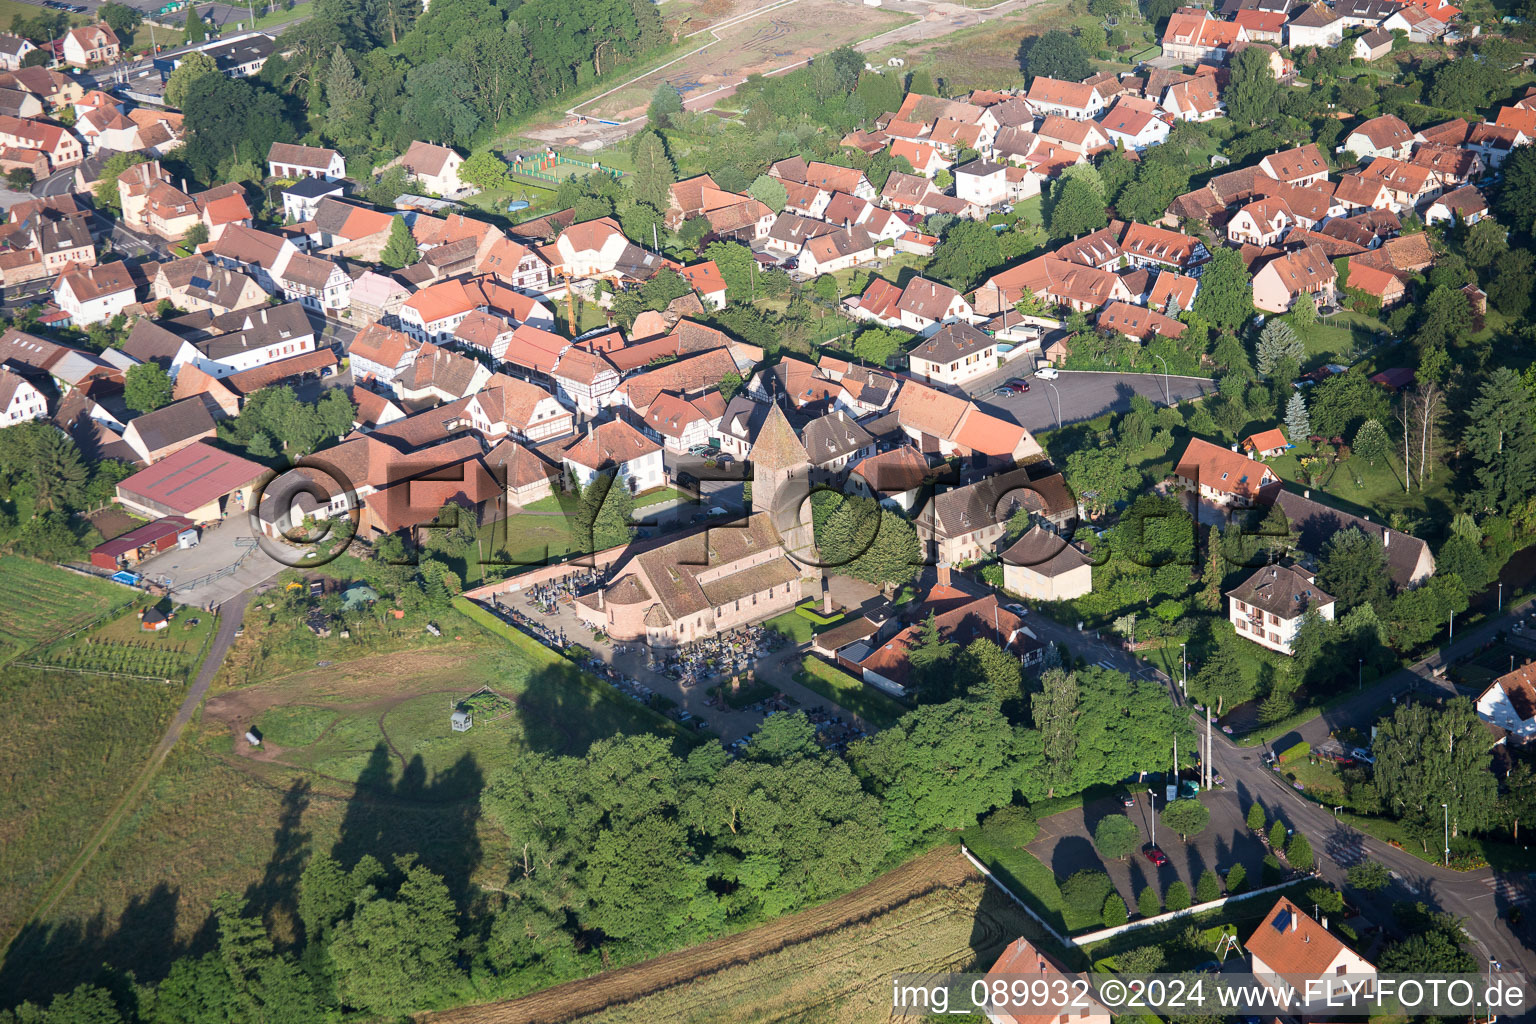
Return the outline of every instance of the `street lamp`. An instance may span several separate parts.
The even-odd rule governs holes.
[[[1442,803],[1442,807],[1445,815],[1445,830],[1444,834],[1445,838],[1444,858],[1444,865],[1448,868],[1449,852],[1449,836],[1448,813],[1448,803]]]
[[[1155,849],[1156,845],[1155,826],[1156,828],[1155,790],[1149,786],[1147,791],[1149,798],[1151,845]]]
[[[1187,643],[1181,643],[1181,689],[1187,697]]]
[[[1163,364],[1164,372],[1165,396],[1165,404],[1171,407],[1171,391],[1168,378],[1168,366],[1165,359],[1159,355],[1153,354],[1153,357]]]
[[[1497,583],[1498,589],[1498,600],[1497,611],[1502,612],[1502,581]]]
[[[1454,640],[1454,610],[1449,615],[1448,642]]]
[[[1358,659],[1357,670],[1357,690],[1363,690],[1363,657]]]
[[[1062,428],[1062,419],[1061,402],[1060,397],[1055,385],[1048,381],[1044,381],[1056,397],[1056,414],[1058,422],[1058,429]]]

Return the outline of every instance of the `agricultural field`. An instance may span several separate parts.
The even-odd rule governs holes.
[[[174,609],[168,627],[157,632],[143,630],[137,607],[89,633],[75,636],[38,654],[34,660],[49,666],[92,673],[113,673],[169,679],[189,677],[196,669],[216,621],[212,615],[184,607]]]
[[[0,816],[0,943],[7,941],[41,897],[52,878],[70,861],[132,781],[183,696],[183,687],[108,677],[12,669],[0,670],[0,734],[7,738],[0,746],[0,775],[7,792],[6,813]],[[8,989],[9,969],[0,972],[0,990]]]
[[[0,562],[0,664],[38,644],[89,622],[114,606],[131,600],[132,592],[118,585],[78,574],[17,556],[8,556]]]
[[[989,966],[1009,942],[1021,936],[1042,941],[1041,929],[994,886],[987,886],[955,847],[947,845],[901,865],[847,895],[793,915],[593,978],[561,985],[518,999],[431,1014],[432,1024],[532,1024],[553,1019],[592,1024],[627,1024],[662,1020],[690,1024],[726,1020],[763,1024],[770,1022],[838,1023],[888,1019],[891,1013],[890,977],[897,972],[972,970]],[[950,1015],[946,1019],[977,1020],[981,1018]]]
[[[269,631],[254,605],[230,665],[144,795],[40,930],[12,950],[0,973],[0,986],[21,995],[52,990],[89,978],[105,958],[152,980],[204,927],[209,902],[221,891],[244,893],[282,937],[292,935],[296,872],[309,850],[335,850],[344,857],[415,852],[461,896],[474,883],[497,887],[505,880],[510,855],[503,832],[480,820],[479,793],[489,776],[522,752],[580,753],[599,738],[651,729],[640,711],[577,684],[565,663],[547,664],[482,632],[455,613],[441,614],[442,639],[411,629],[356,649],[330,638],[322,658],[300,657],[283,630]],[[453,707],[487,685],[505,700],[511,714],[491,709],[467,733],[453,733],[448,719]],[[126,779],[129,748],[121,743],[108,747],[115,778]],[[41,885],[48,872],[29,868],[30,874],[6,873]],[[265,739],[255,750],[242,737],[254,725]],[[19,721],[26,702],[6,701],[7,714]],[[86,686],[128,687],[90,678]],[[63,791],[39,781],[29,791]],[[55,867],[63,856],[50,851],[45,863]],[[49,821],[80,813],[74,805]],[[97,762],[81,767],[95,778]]]

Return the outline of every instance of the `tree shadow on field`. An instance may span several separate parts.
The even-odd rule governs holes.
[[[583,756],[595,742],[623,735],[658,732],[657,723],[650,712],[624,693],[611,687],[606,679],[583,678],[583,673],[573,664],[558,663],[545,666],[532,675],[517,698],[517,713],[522,720],[524,744],[533,752],[554,755]],[[619,658],[614,671],[619,674],[632,673],[645,665],[645,653],[637,653]],[[679,740],[676,751],[685,754],[688,746]]]
[[[469,892],[469,878],[481,861],[482,851],[477,829],[484,775],[473,753],[464,755],[430,780],[420,755],[413,756],[395,779],[396,757],[383,741],[372,749],[366,766],[357,780],[343,816],[338,839],[330,853],[348,870],[364,856],[372,855],[387,867],[397,855],[416,854],[421,864],[443,877],[451,893],[462,902]]]
[[[300,829],[302,818],[310,803],[310,784],[301,779],[293,782],[283,795],[277,826],[273,835],[273,850],[260,880],[249,885],[245,892],[248,914],[260,917],[271,932],[281,933],[280,920],[286,918],[288,924],[297,920],[298,882],[309,853],[311,834]]]
[[[1075,947],[1067,947],[992,882],[988,881],[974,913],[969,945],[975,959],[968,970],[983,973],[989,971],[1016,940],[1022,939],[1072,969],[1079,969],[1086,961]],[[1015,969],[1017,973],[1038,973],[1036,970],[1022,964]]]
[[[174,958],[185,951],[176,938],[180,890],[161,882],[147,895],[131,900],[114,926],[101,910],[89,919],[26,925],[9,948],[0,969],[0,1009],[28,1000],[45,1004],[56,993],[65,992],[82,983],[102,981],[109,968],[133,971],[140,982],[156,982],[163,978]]]

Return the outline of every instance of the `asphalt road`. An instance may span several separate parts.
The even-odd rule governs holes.
[[[1107,373],[1084,371],[1061,371],[1057,379],[1049,382],[1028,375],[1021,362],[1004,367],[968,385],[964,389],[983,411],[1017,422],[1035,434],[1066,424],[1089,420],[1111,411],[1122,412],[1129,409],[1132,396],[1139,393],[1158,405],[1193,399],[1215,392],[1215,382],[1208,378],[1128,373]],[[993,392],[1002,382],[1024,376],[1032,386],[1029,392],[1008,397],[995,397]]]
[[[1536,895],[1531,879],[1527,875],[1496,872],[1488,868],[1466,873],[1431,864],[1337,822],[1329,810],[1309,801],[1262,763],[1262,748],[1241,748],[1218,731],[1214,736],[1213,764],[1247,804],[1256,798],[1275,817],[1279,808],[1288,824],[1312,837],[1321,873],[1328,881],[1342,888],[1349,865],[1369,856],[1389,868],[1397,876],[1393,886],[1376,896],[1351,892],[1351,900],[1371,907],[1373,920],[1390,921],[1392,902],[1420,901],[1464,919],[1467,936],[1484,959],[1495,958],[1505,967],[1536,976],[1536,952],[1525,946],[1507,925],[1507,911]],[[1409,668],[1398,671],[1270,744],[1279,751],[1303,739],[1314,746],[1329,739],[1329,733],[1347,728],[1369,729],[1374,712],[1393,697],[1413,689],[1455,695],[1455,686],[1433,677],[1433,668],[1476,650],[1532,604],[1529,600],[1457,636],[1456,642]]]

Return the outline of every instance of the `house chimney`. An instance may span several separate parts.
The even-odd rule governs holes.
[[[1391,534],[1391,530],[1383,530],[1383,547],[1385,548],[1389,547]]]
[[[1303,493],[1305,498],[1310,499],[1310,489],[1305,489]]]
[[[945,586],[949,586],[951,582],[951,573],[950,566],[946,563],[940,562],[937,567],[937,581],[939,585]]]
[[[1299,912],[1293,909],[1291,915],[1290,923],[1292,932],[1297,931],[1299,924]]]
[[[188,191],[186,179],[183,177],[181,180],[181,190],[184,194]]]

